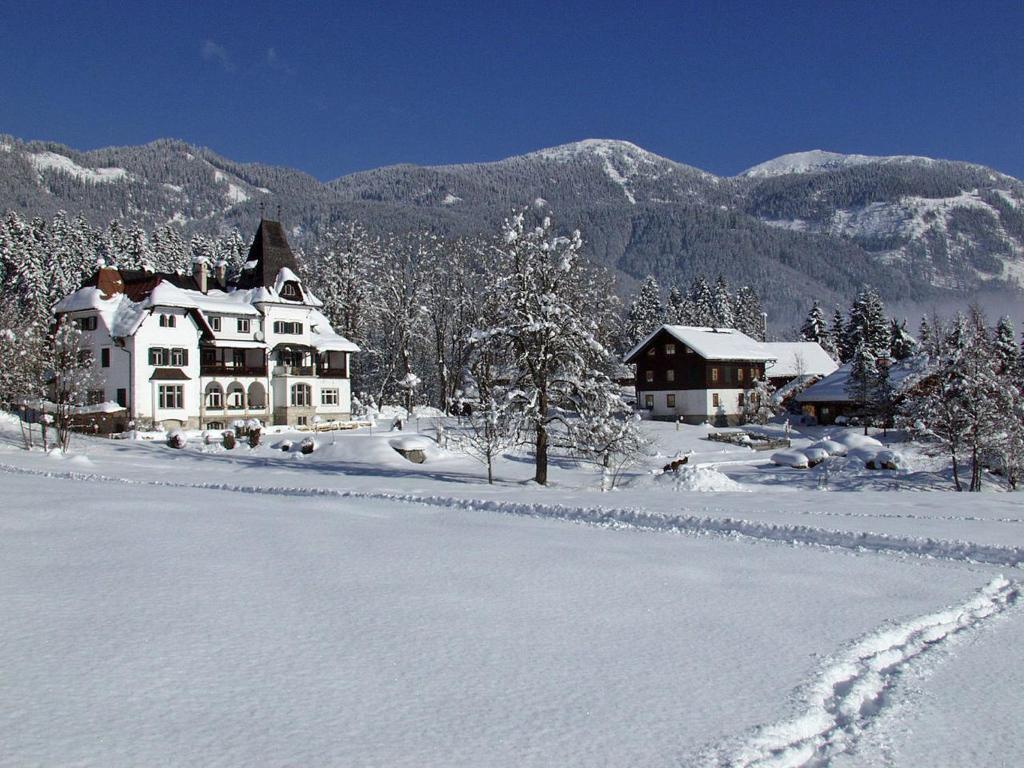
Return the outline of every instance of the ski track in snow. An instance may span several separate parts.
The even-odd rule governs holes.
[[[889,694],[897,683],[902,671],[924,653],[954,636],[977,627],[1016,604],[1020,595],[1020,586],[1001,576],[994,579],[975,596],[962,604],[891,626],[882,627],[854,643],[849,650],[832,660],[809,687],[804,712],[790,719],[758,728],[747,740],[737,745],[731,742],[705,752],[700,759],[702,764],[735,768],[817,768],[828,765],[832,758],[855,747],[860,734],[881,714]]]
[[[1024,547],[999,546],[972,542],[898,536],[879,533],[834,530],[801,525],[777,524],[725,517],[686,515],[662,515],[631,508],[577,507],[552,504],[457,498],[442,496],[320,488],[299,488],[203,482],[193,483],[122,478],[92,473],[33,470],[0,462],[0,472],[82,481],[103,482],[142,486],[174,487],[243,493],[288,496],[377,500],[559,520],[603,526],[771,541],[795,545],[813,545],[860,552],[888,553],[1019,568],[1024,562]]]

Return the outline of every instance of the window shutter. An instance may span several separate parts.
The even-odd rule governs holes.
[[[158,350],[155,348],[149,348],[149,364],[153,366],[158,365],[157,360],[157,354]]]
[[[188,349],[183,349],[182,352],[182,364],[185,366],[189,365],[188,364]]]

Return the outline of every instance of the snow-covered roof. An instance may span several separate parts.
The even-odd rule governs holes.
[[[767,342],[760,345],[774,357],[774,362],[766,365],[766,375],[771,378],[778,377],[794,377],[802,375],[815,375],[826,376],[834,372],[839,366],[817,342]]]
[[[250,303],[248,291],[231,291],[211,290],[206,294],[196,291],[184,291],[204,314],[220,314],[254,316],[259,316],[259,311]]]
[[[320,351],[333,351],[356,352],[360,351],[359,347],[345,337],[334,332],[328,318],[317,310],[312,310],[309,316],[311,321],[313,346]]]
[[[664,324],[656,329],[645,338],[625,356],[625,362],[632,362],[634,357],[659,333],[663,330],[707,360],[765,361],[774,359],[774,355],[764,349],[765,345],[735,329],[728,329]]]
[[[799,402],[850,402],[851,398],[847,391],[847,385],[850,375],[851,364],[847,362],[830,375],[798,394],[795,399]],[[889,382],[894,391],[898,392],[916,382],[927,371],[928,361],[927,355],[921,355],[894,363],[889,369]]]
[[[142,303],[144,307],[166,307],[192,309],[198,309],[198,305],[195,300],[190,294],[197,293],[178,288],[166,280],[161,280],[152,290]]]

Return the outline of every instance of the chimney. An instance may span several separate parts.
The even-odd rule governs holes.
[[[208,266],[206,258],[202,257],[198,257],[193,260],[193,270],[192,274],[193,278],[196,282],[201,293],[206,294],[208,290]]]
[[[97,276],[97,287],[101,293],[102,299],[108,299],[116,294],[124,292],[124,285],[123,280],[118,270],[104,265],[100,267]]]
[[[214,270],[214,277],[216,282],[221,289],[226,289],[227,286],[226,282],[227,264],[225,260],[221,259],[216,262]]]

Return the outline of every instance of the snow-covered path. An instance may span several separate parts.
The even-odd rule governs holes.
[[[759,543],[581,526],[483,511],[364,499],[294,497],[155,486],[132,493],[132,487],[7,473],[2,478],[5,502],[0,518],[0,698],[3,764],[171,765],[673,765],[707,742],[718,742],[779,718],[799,686],[814,675],[822,659],[895,617],[913,618],[962,601],[995,573],[988,567]]]

